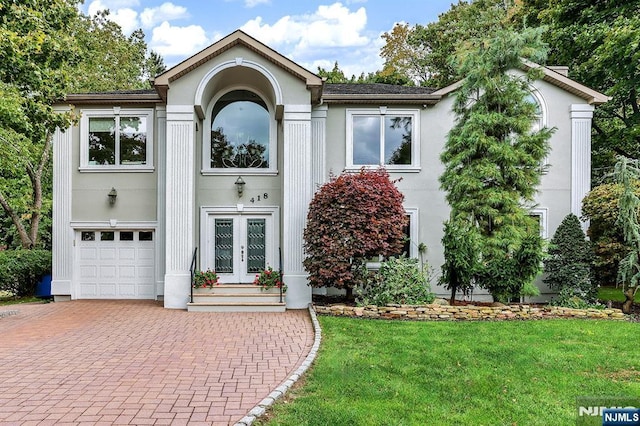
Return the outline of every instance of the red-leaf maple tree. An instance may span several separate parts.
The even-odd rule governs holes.
[[[350,295],[352,288],[360,283],[363,267],[367,259],[380,255],[389,256],[398,254],[402,249],[404,238],[404,230],[407,220],[402,204],[404,197],[384,168],[373,170],[363,169],[356,173],[346,172],[337,177],[334,176],[318,190],[310,204],[304,236],[306,255],[304,265],[309,275],[309,284],[314,287],[327,287],[345,288]]]

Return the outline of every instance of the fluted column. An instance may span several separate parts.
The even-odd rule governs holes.
[[[313,179],[311,163],[312,152],[311,135],[311,105],[285,105],[283,122],[284,138],[284,162],[283,166],[284,184],[283,217],[283,262],[285,278],[288,287],[287,298],[287,307],[295,309],[304,308],[311,302],[311,291],[307,284],[307,276],[302,263],[304,259],[303,241],[302,237],[306,222],[308,207],[311,200]]]
[[[572,166],[571,179],[571,212],[580,218],[582,214],[582,200],[590,190],[591,180],[591,126],[594,107],[590,105],[582,104],[572,104],[571,109],[571,162]],[[583,222],[583,227],[586,231],[588,224]]]
[[[157,220],[158,224],[156,234],[156,269],[155,273],[156,279],[156,296],[164,296],[164,289],[166,233],[166,220],[165,216],[166,206],[165,200],[166,194],[166,107],[162,106],[156,107],[156,127],[155,131],[156,137],[156,147],[155,151],[157,154],[156,166],[157,174]]]
[[[166,247],[165,256],[164,305],[167,308],[186,309],[190,294],[190,263],[194,247],[194,163],[195,159],[194,144],[195,135],[194,130],[194,111],[192,105],[168,105],[166,121],[166,185],[165,212],[166,228],[165,243]]]
[[[328,106],[323,105],[313,109],[311,116],[312,162],[312,169],[313,173],[312,180],[312,190],[314,194],[321,185],[325,183],[326,175],[326,126]]]
[[[72,160],[73,156],[72,129],[68,128],[64,132],[57,128],[53,136],[53,218],[52,235],[52,274],[51,293],[55,300],[65,300],[70,298],[74,295],[72,291],[73,259],[73,248],[74,232],[70,225],[72,206]]]

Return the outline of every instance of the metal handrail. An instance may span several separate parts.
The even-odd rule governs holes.
[[[198,248],[196,247],[194,250],[194,252],[191,263],[190,270],[191,279],[190,284],[190,302],[193,303],[193,297],[194,279],[195,271],[197,267],[197,252]]]
[[[281,282],[279,289],[279,303],[283,303],[283,292],[284,280],[282,264],[282,251],[280,246],[279,248],[279,266],[280,284]]]

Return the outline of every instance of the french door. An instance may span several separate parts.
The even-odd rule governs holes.
[[[221,283],[252,283],[256,275],[270,265],[276,267],[273,262],[274,257],[273,242],[273,217],[269,214],[248,214],[244,215],[230,214],[209,214],[207,220],[207,235],[205,261],[202,269],[210,269],[215,270],[219,277]]]

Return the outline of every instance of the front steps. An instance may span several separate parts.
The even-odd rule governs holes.
[[[193,302],[186,305],[189,312],[285,312],[286,306],[283,294],[283,302],[280,303],[279,289],[275,288],[264,290],[257,286],[249,284],[223,284],[210,288],[193,289]]]

